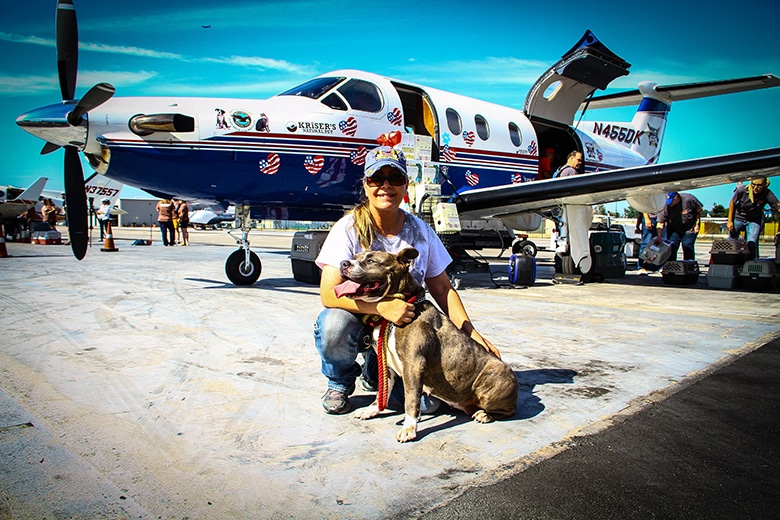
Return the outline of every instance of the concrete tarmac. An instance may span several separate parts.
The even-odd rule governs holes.
[[[233,287],[224,275],[224,263],[235,242],[220,231],[193,231],[191,247],[161,247],[157,231],[114,228],[118,252],[101,252],[97,240],[81,263],[71,257],[69,247],[8,243],[9,257],[0,259],[0,294],[3,302],[0,370],[0,518],[413,518],[440,514],[478,492],[502,489],[519,478],[531,487],[550,464],[574,456],[583,444],[596,443],[690,389],[714,379],[713,373],[780,337],[780,299],[777,292],[709,290],[703,275],[695,286],[665,286],[660,276],[636,275],[582,286],[553,284],[550,254],[541,253],[537,283],[526,290],[496,286],[487,274],[463,276],[460,293],[477,329],[497,345],[522,386],[516,414],[507,420],[485,425],[448,411],[422,419],[417,442],[400,445],[393,439],[403,415],[391,412],[369,422],[324,414],[319,401],[326,387],[312,339],[312,325],[321,307],[317,287],[293,280],[288,256],[293,233],[253,232],[249,238],[264,263],[261,279],[251,287]],[[653,511],[627,506],[641,488],[625,486],[619,474],[604,473],[603,489],[632,489],[630,499],[614,495],[624,517],[653,517]],[[533,518],[490,500],[460,516]],[[547,495],[560,505],[550,517],[579,517],[565,487]],[[702,471],[701,485],[715,490],[729,483],[717,471]],[[649,436],[648,443],[666,443],[651,422],[636,435]],[[374,396],[359,390],[352,398],[353,407],[368,405]],[[623,465],[629,451],[596,457]],[[698,428],[683,414],[675,429]],[[132,240],[152,236],[153,246],[131,246]],[[706,267],[708,246],[699,245],[700,263]],[[505,270],[506,258],[492,260],[495,270]],[[696,511],[680,511],[679,517],[697,517]],[[708,439],[691,436],[690,447]],[[660,489],[673,479],[656,479]]]

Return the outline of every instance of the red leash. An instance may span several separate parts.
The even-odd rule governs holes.
[[[390,332],[388,320],[382,318],[379,325],[380,327],[377,342],[378,376],[378,384],[377,403],[379,411],[383,411],[387,406],[389,397],[388,392],[388,373],[386,359],[386,350],[389,339]],[[406,302],[413,303],[417,300],[416,296],[413,296]]]

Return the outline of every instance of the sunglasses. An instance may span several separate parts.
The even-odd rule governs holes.
[[[407,177],[401,173],[395,172],[388,175],[375,174],[365,178],[366,184],[371,187],[380,187],[384,185],[385,181],[389,181],[391,186],[401,186],[405,185],[407,181]]]

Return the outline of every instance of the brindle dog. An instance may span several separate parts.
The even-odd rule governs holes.
[[[518,398],[518,383],[510,367],[460,330],[430,302],[422,300],[426,292],[409,272],[410,262],[419,255],[417,249],[407,248],[395,255],[377,251],[362,252],[353,259],[342,261],[340,268],[341,274],[347,281],[335,287],[336,295],[376,302],[390,297],[416,298],[416,317],[410,324],[395,328],[395,342],[388,341],[387,365],[389,369],[388,394],[396,377],[402,377],[405,397],[405,420],[396,437],[399,442],[415,440],[420,411],[420,401],[423,391],[467,413],[477,422],[485,423],[514,414]],[[355,418],[369,419],[379,415],[379,407],[376,400],[371,406],[355,411]]]

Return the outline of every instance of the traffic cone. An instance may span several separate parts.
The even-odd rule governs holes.
[[[114,242],[112,235],[112,229],[110,221],[106,222],[105,238],[104,245],[101,249],[101,251],[106,252],[115,252],[119,249],[115,247]]]

